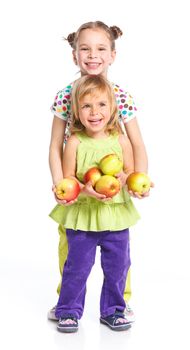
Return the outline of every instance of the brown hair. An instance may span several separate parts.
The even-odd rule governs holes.
[[[119,27],[115,26],[108,27],[106,24],[100,21],[95,21],[93,22],[88,22],[83,24],[79,27],[77,31],[70,34],[69,33],[68,37],[64,39],[67,40],[72,48],[75,50],[78,39],[79,36],[82,30],[89,29],[100,29],[104,30],[107,34],[109,38],[111,45],[111,50],[115,50],[115,40],[123,34],[123,33]]]
[[[91,95],[95,95],[98,93],[106,92],[110,103],[110,119],[105,130],[106,131],[112,134],[116,132],[123,133],[118,119],[118,110],[114,92],[111,84],[103,76],[99,75],[85,75],[75,81],[72,90],[71,102],[72,116],[72,121],[70,131],[72,133],[85,130],[85,128],[81,122],[79,118],[79,104],[82,98],[89,94]]]

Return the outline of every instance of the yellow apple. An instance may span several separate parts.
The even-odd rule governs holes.
[[[102,172],[106,175],[110,175],[114,176],[115,175],[121,171],[123,167],[123,162],[122,162],[117,154],[109,154],[102,158],[99,164],[99,166]]]
[[[131,174],[128,177],[126,182],[128,189],[141,195],[142,195],[150,190],[151,183],[150,179],[145,173],[141,172],[135,172]]]
[[[96,182],[95,187],[95,191],[101,194],[107,195],[105,196],[107,197],[112,197],[117,194],[120,190],[120,183],[115,177],[108,175],[104,175]]]

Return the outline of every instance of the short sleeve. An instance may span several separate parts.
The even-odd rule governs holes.
[[[113,86],[117,103],[119,112],[119,118],[125,123],[129,122],[131,120],[136,117],[137,113],[137,109],[133,98],[128,92],[126,92],[123,90],[117,85],[113,84]]]
[[[56,94],[53,105],[51,106],[51,110],[54,115],[64,120],[64,121],[68,121],[69,118],[70,120],[71,110],[71,99],[72,83],[65,88],[62,90],[61,90]]]

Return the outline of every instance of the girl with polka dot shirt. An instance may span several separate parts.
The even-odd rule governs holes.
[[[114,62],[116,54],[115,45],[115,40],[122,35],[122,31],[117,26],[108,27],[105,23],[98,21],[86,23],[80,26],[78,30],[68,35],[67,40],[72,48],[72,53],[74,62],[80,69],[81,76],[86,75],[95,75],[102,74],[106,79],[109,66]],[[49,156],[50,171],[51,171],[53,183],[53,191],[55,192],[56,186],[63,178],[62,162],[63,156],[64,143],[69,135],[69,131],[71,120],[71,94],[73,82],[57,93],[51,109],[54,115],[51,138]],[[134,171],[147,173],[148,164],[146,151],[137,120],[136,115],[137,110],[132,96],[127,92],[122,89],[116,84],[112,83],[113,88],[118,107],[119,114],[119,118],[122,127],[126,132],[132,146],[134,162]],[[62,274],[65,262],[67,258],[68,251],[68,247],[66,235],[63,225],[59,225],[58,229],[60,237],[59,246],[59,261],[60,273]],[[131,295],[130,276],[130,270],[129,268],[124,295],[126,303],[126,316],[129,322],[134,322],[134,313],[129,306],[128,301]],[[52,320],[56,320],[55,311],[55,306],[48,313],[48,318]],[[101,199],[101,195],[96,193],[91,187],[89,194],[96,197],[97,199]],[[141,198],[148,196],[150,194],[146,192],[143,196],[130,192],[130,196]],[[55,197],[58,204],[65,204],[65,201],[62,201]],[[60,294],[61,282],[57,289]]]

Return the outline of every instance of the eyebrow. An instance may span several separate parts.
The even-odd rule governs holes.
[[[79,104],[83,105],[86,104],[92,105],[90,104],[93,104],[89,101],[85,101]],[[110,101],[106,100],[101,100],[96,103],[107,103]]]
[[[100,44],[96,44],[96,46],[106,47],[109,45],[98,43]],[[84,46],[89,46],[89,45],[85,43],[81,43],[79,46],[79,47]]]

